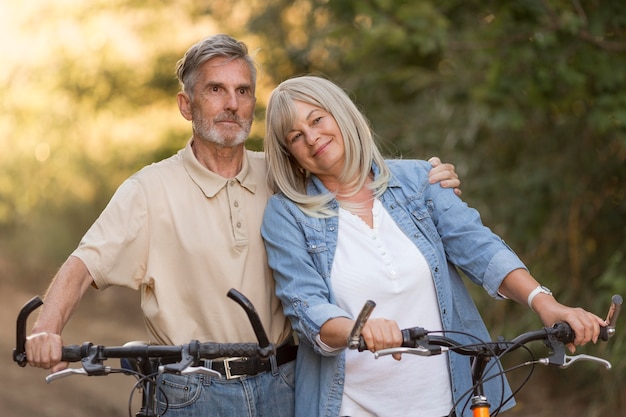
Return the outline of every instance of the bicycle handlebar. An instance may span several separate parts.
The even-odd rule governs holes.
[[[69,367],[60,371],[49,374],[45,379],[47,383],[72,375],[98,376],[113,373],[122,373],[126,375],[135,375],[137,382],[131,391],[128,413],[129,417],[133,415],[130,406],[134,390],[138,389],[142,392],[141,408],[134,416],[139,417],[156,417],[168,411],[169,403],[166,396],[164,409],[157,401],[157,392],[162,390],[158,385],[156,377],[164,373],[175,373],[180,375],[201,374],[222,378],[222,373],[200,361],[224,358],[223,367],[225,376],[229,379],[240,376],[231,374],[230,362],[236,359],[249,359],[266,362],[276,353],[276,346],[270,342],[257,312],[252,303],[243,294],[231,288],[226,295],[239,304],[244,310],[251,324],[258,342],[232,343],[200,342],[192,339],[189,343],[174,346],[160,345],[150,345],[139,342],[131,342],[121,346],[111,346],[97,345],[87,342],[80,345],[66,345],[61,347],[61,362],[81,362],[82,367],[73,368]],[[29,315],[44,303],[37,295],[26,303],[19,312],[16,323],[16,344],[13,350],[13,360],[23,368],[28,362],[26,351],[26,326]],[[120,367],[105,366],[104,361],[111,358],[121,359]]]
[[[453,410],[466,401],[461,414],[465,415],[466,406],[472,409],[474,416],[498,415],[503,406],[509,402],[513,396],[506,398],[502,396],[494,413],[490,412],[491,405],[485,394],[484,383],[494,378],[501,377],[507,372],[531,365],[531,370],[524,384],[528,379],[535,363],[566,368],[576,361],[587,360],[602,364],[608,369],[612,368],[610,362],[603,359],[588,355],[567,356],[565,346],[575,339],[574,331],[568,323],[560,322],[552,326],[524,333],[508,341],[500,338],[496,341],[483,341],[470,334],[458,331],[430,331],[420,327],[402,329],[402,346],[379,350],[374,353],[375,359],[385,355],[404,354],[413,354],[421,356],[438,355],[448,351],[471,357],[471,371],[472,385],[466,392],[461,393],[453,406]],[[374,305],[373,301],[368,301],[354,324],[348,340],[348,349],[368,350],[363,338],[360,334]],[[605,341],[615,334],[615,324],[619,315],[623,299],[620,295],[613,295],[606,322],[606,327],[600,327],[600,339]],[[499,360],[494,361],[487,365],[492,358],[500,359],[503,355],[523,347],[530,353],[531,359],[506,370],[502,368]],[[549,352],[549,356],[537,359],[525,345],[533,341],[542,341]],[[464,344],[446,336],[453,333],[476,339],[475,343]],[[357,337],[358,343],[350,343]],[[438,332],[442,335],[433,335]]]
[[[62,347],[62,361],[69,362],[82,362],[88,375],[96,375],[105,373],[105,367],[101,364],[105,360],[111,358],[124,358],[135,357],[179,359],[181,361],[164,366],[167,371],[180,371],[201,359],[213,359],[223,357],[258,357],[266,359],[275,353],[275,347],[268,339],[257,312],[250,301],[242,294],[234,289],[229,289],[227,296],[237,302],[245,311],[251,323],[259,343],[233,343],[201,342],[193,340],[186,344],[175,346],[149,345],[136,345],[108,347],[87,342],[80,345],[67,345]],[[19,366],[24,367],[28,362],[25,351],[27,319],[31,313],[44,303],[39,296],[35,296],[23,306],[18,315],[16,326],[16,347],[13,351],[13,359]]]
[[[62,347],[62,361],[69,362],[78,362],[95,354],[103,359],[116,358],[145,357],[175,359],[180,357],[184,353],[195,360],[204,359],[210,359],[222,357],[251,357],[255,356],[266,357],[270,356],[256,343],[230,343],[200,342],[195,339],[186,344],[173,346],[152,345],[114,346],[108,347],[87,342],[82,345],[67,345]]]
[[[19,366],[23,367],[27,364],[27,360],[25,351],[26,333],[26,327],[28,318],[31,313],[44,303],[39,296],[35,296],[23,306],[18,315],[16,326],[16,347],[13,351],[13,360],[18,363]]]
[[[461,355],[472,356],[495,357],[519,348],[532,341],[544,341],[552,351],[552,355],[543,362],[547,364],[557,366],[566,367],[578,359],[594,360],[602,363],[610,369],[610,364],[605,360],[586,355],[580,355],[572,357],[566,355],[564,345],[573,342],[575,335],[570,325],[565,322],[559,322],[552,326],[524,333],[509,341],[484,342],[468,345],[461,344],[450,338],[444,336],[432,335],[430,331],[420,327],[409,328],[401,330],[403,342],[400,347],[386,349],[375,352],[376,357],[398,353],[409,353],[424,356],[437,355],[449,350]],[[608,326],[600,328],[600,340],[606,341],[615,334],[615,324],[620,312],[623,300],[620,295],[613,295],[612,301],[606,321]],[[368,349],[363,337],[359,335],[359,344],[349,348],[363,351]],[[364,308],[371,314],[371,304],[367,303]],[[362,328],[364,323],[355,323],[354,328]]]

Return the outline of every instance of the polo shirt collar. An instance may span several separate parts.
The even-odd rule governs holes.
[[[213,197],[227,184],[232,180],[236,180],[245,188],[252,193],[255,193],[257,184],[254,177],[251,172],[248,157],[248,152],[244,150],[242,168],[234,179],[225,178],[211,171],[205,167],[196,159],[191,146],[193,139],[190,139],[182,152],[182,157],[185,168],[191,178],[203,192],[209,198]]]

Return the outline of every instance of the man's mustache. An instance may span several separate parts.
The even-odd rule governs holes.
[[[214,120],[214,122],[234,122],[240,125],[240,126],[244,124],[245,121],[237,115],[236,114],[232,114],[224,113],[226,114],[221,114],[217,116]]]

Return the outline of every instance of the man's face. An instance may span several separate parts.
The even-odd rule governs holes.
[[[243,144],[249,135],[254,113],[254,108],[256,100],[255,91],[250,70],[247,64],[242,59],[230,60],[219,57],[207,61],[200,67],[198,76],[189,105],[191,113],[192,129],[196,138],[214,143],[221,146],[231,147]]]

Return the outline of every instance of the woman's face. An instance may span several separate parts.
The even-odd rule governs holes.
[[[325,177],[338,178],[343,168],[345,151],[343,138],[338,125],[333,115],[321,108],[314,105],[299,101],[294,101],[296,109],[296,116],[291,129],[285,139],[289,151],[302,168],[316,175],[323,181]]]

